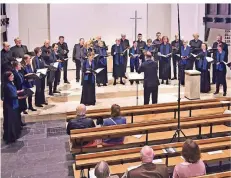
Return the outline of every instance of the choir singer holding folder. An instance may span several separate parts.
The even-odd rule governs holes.
[[[95,63],[93,59],[94,59],[95,54],[93,52],[89,52],[91,53],[88,53],[88,59],[86,60],[84,60],[82,68],[83,76],[83,83],[81,100],[81,104],[83,104],[87,106],[91,105],[95,105],[96,101],[95,86],[95,74],[94,76],[95,70]]]
[[[47,105],[48,104],[45,100],[45,80],[46,72],[43,76],[42,74],[39,80],[35,80],[36,89],[35,94],[35,106],[39,107],[43,107],[42,103],[43,104]],[[39,72],[38,71],[38,70],[45,69],[47,66],[44,61],[42,57],[41,58],[42,51],[40,47],[36,47],[34,50],[35,54],[35,56],[32,61],[32,66],[35,73]]]

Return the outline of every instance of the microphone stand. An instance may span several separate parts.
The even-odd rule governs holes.
[[[182,135],[186,138],[187,138],[183,131],[182,130],[180,124],[180,99],[181,101],[180,94],[180,83],[179,62],[178,63],[178,115],[177,120],[178,118],[178,123],[177,128],[170,142],[171,144],[175,138],[177,138],[177,142],[180,142],[180,133],[182,133]],[[179,41],[179,45],[180,61],[181,59],[181,53],[182,55],[181,49],[181,45],[182,47],[181,42],[180,27],[180,23],[179,8],[179,4],[177,4],[178,20],[178,27]]]

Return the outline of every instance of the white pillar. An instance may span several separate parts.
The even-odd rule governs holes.
[[[19,28],[18,11],[18,4],[6,4],[6,10],[7,16],[9,19],[9,23],[7,31],[8,41],[12,47],[14,44],[14,38],[19,36]]]

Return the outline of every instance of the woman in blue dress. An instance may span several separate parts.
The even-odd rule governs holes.
[[[19,107],[19,103],[18,99],[24,99],[27,97],[25,96],[18,96],[18,94],[23,92],[23,90],[21,90],[17,91],[17,89],[13,83],[14,77],[13,73],[10,71],[8,71],[4,73],[4,83],[3,90],[4,94],[3,103],[3,128],[4,132],[3,135],[3,139],[7,144],[10,143],[15,142],[19,137],[21,133],[21,116]]]

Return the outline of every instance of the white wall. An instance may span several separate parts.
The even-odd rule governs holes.
[[[19,35],[22,40],[22,43],[28,46],[28,49],[33,51],[34,48],[43,45],[45,39],[48,39],[49,35],[48,17],[48,5],[46,4],[20,4],[18,5],[19,19]]]
[[[18,4],[6,4],[6,9],[7,17],[10,18],[8,27],[7,32],[8,37],[8,41],[12,47],[14,44],[14,38],[19,36],[19,27],[18,10]]]
[[[114,44],[116,38],[120,38],[121,33],[125,33],[128,39],[132,42],[135,38],[134,33],[135,26],[134,20],[129,19],[135,16],[135,10],[137,10],[138,17],[143,18],[140,20],[138,20],[138,24],[137,33],[142,33],[144,39],[146,39],[147,25],[147,5],[145,4],[85,4],[50,4],[50,33],[51,41],[57,41],[59,35],[63,35],[65,38],[65,40],[68,44],[70,50],[70,54],[72,54],[74,44],[78,43],[79,38],[83,37],[86,40],[101,35],[103,39],[110,48],[112,44]],[[73,68],[71,60],[69,67]],[[65,26],[59,26],[62,24],[68,24]]]
[[[204,38],[204,30],[203,19],[205,12],[205,4],[181,4],[179,5],[180,11],[180,22],[181,36],[183,36],[185,40],[189,40],[193,39],[192,34],[195,33],[199,33],[200,37],[200,38],[203,42]],[[171,7],[171,39],[174,39],[174,36],[177,32],[178,34],[178,21],[177,4],[172,4]]]
[[[156,32],[161,32],[162,34],[170,37],[171,33],[171,4],[155,4],[151,3],[153,4],[148,4],[148,38],[155,39],[156,37]]]

